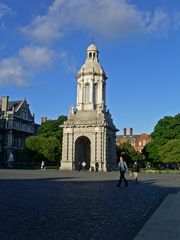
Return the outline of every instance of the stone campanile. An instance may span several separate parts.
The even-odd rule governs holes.
[[[97,47],[92,43],[87,49],[85,62],[76,76],[77,82],[77,93],[76,108],[71,107],[68,117],[68,120],[64,122],[63,129],[63,142],[61,166],[62,169],[71,170],[77,170],[84,161],[86,164],[86,170],[92,171],[98,168],[99,171],[108,171],[116,168],[116,132],[117,130],[113,123],[110,112],[106,108],[106,83],[107,77],[103,69],[99,63],[98,56],[99,53]]]

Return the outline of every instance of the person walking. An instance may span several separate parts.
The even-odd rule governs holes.
[[[84,160],[82,163],[83,171],[85,171],[86,163]]]
[[[134,162],[132,169],[132,174],[135,182],[138,183],[139,170],[140,170],[138,165],[137,162]]]
[[[95,171],[98,172],[99,167],[99,163],[97,161],[95,164]]]
[[[45,162],[43,160],[41,163],[41,170],[45,170]]]
[[[118,170],[120,173],[120,177],[119,181],[117,185],[117,187],[120,187],[122,180],[124,180],[125,186],[126,187],[128,186],[128,182],[125,177],[125,172],[128,171],[128,168],[126,163],[123,158],[123,156],[120,156],[120,159],[118,165]]]
[[[78,171],[82,170],[81,169],[81,163],[82,162],[78,161]]]

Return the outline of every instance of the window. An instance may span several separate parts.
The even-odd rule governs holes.
[[[25,119],[28,117],[28,113],[24,110],[22,110],[21,113],[22,118],[26,118]]]
[[[95,106],[98,102],[98,88],[97,84],[94,84],[94,100]]]
[[[85,102],[86,104],[89,103],[90,93],[90,88],[88,83],[86,83],[85,86]]]

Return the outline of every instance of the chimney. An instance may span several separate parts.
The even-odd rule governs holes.
[[[123,137],[126,137],[126,128],[123,128]]]
[[[9,111],[8,110],[8,103],[9,97],[7,96],[3,96],[2,99],[2,109],[1,110],[5,112]]]
[[[133,128],[130,128],[130,137],[134,136],[133,135]]]
[[[41,117],[41,124],[42,124],[47,121],[47,117]]]

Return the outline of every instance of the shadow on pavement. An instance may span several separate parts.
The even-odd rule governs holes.
[[[21,179],[15,179],[21,176],[11,172],[9,177],[0,175],[0,205],[1,209],[0,216],[0,239],[7,240],[32,240],[43,239],[54,240],[59,239],[66,240],[97,240],[109,240],[124,239],[129,240],[133,239],[144,224],[166,196],[170,193],[179,191],[180,189],[177,182],[178,176],[168,175],[142,175],[139,185],[135,183],[129,178],[129,185],[126,189],[123,184],[120,188],[116,187],[118,176],[116,173],[106,174],[99,173],[95,174],[57,173],[53,172],[42,175],[41,173],[28,172],[28,176],[22,171]]]

